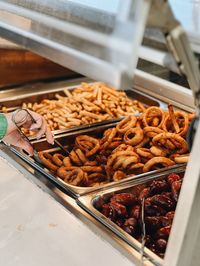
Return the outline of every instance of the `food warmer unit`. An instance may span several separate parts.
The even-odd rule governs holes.
[[[53,99],[58,92],[62,95],[65,89],[73,90],[82,82],[92,83],[96,80],[106,82],[126,91],[129,97],[136,99],[148,105],[156,105],[166,109],[168,103],[173,104],[176,108],[191,112],[196,111],[196,119],[190,130],[189,142],[191,147],[191,155],[187,166],[173,167],[159,171],[143,174],[137,178],[128,178],[121,181],[90,189],[74,189],[60,181],[24,153],[14,148],[1,144],[1,164],[2,170],[7,172],[8,180],[2,179],[5,184],[2,188],[7,190],[10,197],[17,192],[15,188],[21,189],[22,197],[18,197],[20,205],[24,205],[28,195],[22,189],[26,189],[37,202],[37,207],[29,206],[35,216],[33,220],[41,226],[41,221],[53,216],[53,209],[56,216],[61,215],[62,223],[57,216],[55,220],[65,227],[69,225],[70,234],[68,239],[57,228],[57,223],[49,223],[49,227],[55,228],[55,241],[67,242],[66,247],[81,248],[78,252],[84,264],[101,265],[102,254],[106,255],[104,264],[119,265],[159,265],[172,266],[199,265],[200,257],[198,253],[200,235],[199,196],[199,162],[198,158],[200,146],[199,138],[200,130],[198,122],[199,108],[199,70],[185,34],[180,24],[175,20],[167,1],[153,0],[133,1],[115,1],[112,5],[107,1],[64,1],[11,0],[0,2],[0,33],[2,37],[90,78],[83,78],[47,83],[33,84],[1,91],[0,102],[9,112],[20,106],[28,99],[33,102],[46,98]],[[184,175],[184,179],[173,225],[164,258],[163,260],[120,229],[100,213],[97,207],[101,198],[109,198],[113,192],[125,191],[147,185],[154,180],[166,178],[171,172]],[[186,77],[191,90],[136,69],[138,54],[140,58],[165,66]],[[79,134],[94,134],[115,125],[120,121],[115,119],[65,130],[55,131],[55,139],[63,143],[66,139],[70,142]],[[152,29],[156,36],[161,36],[161,42],[166,42],[167,49],[160,51],[156,48],[149,47],[145,44],[141,46],[143,35],[147,38]],[[9,177],[18,170],[33,183],[40,187],[43,191],[38,191],[35,186],[24,181],[21,174],[17,172],[18,179],[22,186],[18,184],[14,187],[9,184]],[[32,142],[38,150],[50,149],[43,138],[40,142],[32,138]],[[87,244],[90,253],[80,244],[81,234],[88,234]],[[5,238],[1,245],[3,252],[1,257],[6,259],[5,248],[10,240]],[[68,260],[72,255],[69,265],[74,265],[75,252],[68,253],[64,258]],[[48,236],[43,234],[45,229],[43,223],[40,240],[48,242]],[[16,255],[9,265],[20,265],[20,258]],[[50,244],[50,250],[54,250],[56,260],[62,262],[55,249]],[[2,209],[4,201],[10,202],[2,191]],[[16,230],[23,232],[23,225],[19,224]],[[25,252],[31,252],[33,241],[29,248],[25,247]],[[45,248],[43,256],[51,257]],[[49,200],[46,194],[51,195],[56,201]],[[36,251],[39,252],[41,243],[37,243]],[[36,228],[32,223],[26,222],[29,227]],[[60,205],[54,205],[57,200],[64,208],[60,209]],[[149,31],[144,32],[146,26],[150,27]],[[34,195],[45,204],[37,201]],[[23,209],[29,214],[28,207]],[[75,263],[81,263],[78,258]],[[7,163],[15,165],[11,167]],[[111,244],[106,248],[107,243]]]

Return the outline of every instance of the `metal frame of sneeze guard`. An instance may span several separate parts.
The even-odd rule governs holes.
[[[195,266],[199,265],[200,258],[200,254],[198,251],[200,247],[200,166],[199,162],[200,140],[200,122],[197,125],[197,130],[193,145],[189,162],[187,166],[178,204],[177,206],[176,213],[164,260],[164,266]],[[164,34],[166,41],[168,47],[176,61],[180,74],[185,75],[192,90],[196,107],[197,116],[199,116],[200,100],[200,79],[199,70],[189,44],[186,34],[180,24],[175,19],[168,3],[168,1],[162,0],[153,0],[152,3],[151,10],[148,22],[148,25],[160,28]]]
[[[187,79],[190,86],[193,92],[196,107],[199,109],[200,105],[200,78],[199,69],[193,53],[190,46],[189,41],[185,32],[181,25],[175,18],[169,5],[168,1],[162,0],[152,0],[152,3],[148,20],[148,26],[158,27],[163,33],[165,37],[168,48],[172,54],[177,64],[178,69],[180,74],[184,75]],[[199,112],[199,110],[196,111]]]

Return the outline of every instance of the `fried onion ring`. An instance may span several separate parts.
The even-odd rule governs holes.
[[[143,157],[151,159],[153,156],[150,150],[151,149],[145,148],[137,148],[136,150],[137,154],[138,154]]]
[[[100,146],[101,144],[100,149],[102,150],[107,148],[111,143],[115,137],[117,133],[117,132],[116,128],[112,128],[107,130],[104,132],[104,135],[100,142]]]
[[[157,127],[149,126],[143,128],[144,132],[144,134],[148,137],[152,138],[158,134],[161,133],[165,132],[163,130]]]
[[[54,164],[52,155],[46,152],[38,152],[38,155],[43,164],[50,170],[53,170],[51,171],[56,172],[58,168],[58,166]]]
[[[125,118],[121,121],[120,121],[116,127],[117,131],[120,133],[124,133],[131,128],[135,127],[137,120],[138,119],[134,116],[129,116]]]
[[[164,117],[164,113],[159,107],[153,106],[148,108],[147,108],[143,115],[143,123],[145,127],[150,126],[162,127],[160,126],[162,125],[165,115]],[[155,119],[156,117],[156,121]]]
[[[65,158],[62,154],[56,153],[52,156],[52,160],[58,167],[59,165],[59,167],[63,165],[63,159]]]
[[[161,133],[159,134],[152,139],[152,141],[155,146],[160,146],[161,141],[166,140],[170,140],[174,139],[176,142],[176,147],[178,150],[177,149],[176,153],[181,154],[185,153],[186,151],[187,153],[188,147],[186,140],[182,137],[177,134],[173,133]]]
[[[187,113],[180,111],[176,111],[174,112],[173,108],[170,104],[168,107],[169,111],[169,114],[166,116],[162,125],[162,128],[166,131],[171,133],[175,133],[180,135],[181,136],[185,136],[188,130],[189,126],[189,118]]]
[[[141,128],[137,127],[135,128],[130,128],[124,135],[124,141],[126,144],[134,146],[138,144],[142,141],[144,137],[143,130]]]
[[[69,185],[79,186],[83,186],[87,185],[87,180],[88,182],[87,175],[87,174],[83,172],[80,168],[74,167],[60,167],[57,172],[57,175],[64,180],[64,182],[71,184]]]
[[[119,171],[115,171],[115,172],[112,179],[114,179],[112,180],[116,182],[123,179],[126,178],[126,174],[122,171],[118,170]]]
[[[86,157],[89,157],[93,155],[98,151],[100,147],[99,140],[95,138],[85,135],[79,135],[81,136],[77,136],[75,142],[76,147],[80,148],[83,152],[85,152]]]
[[[175,164],[174,161],[170,160],[169,158],[163,157],[155,157],[151,159],[147,162],[145,164],[143,168],[143,172],[147,172],[151,170],[152,167],[158,164],[160,164],[166,167],[167,167],[171,166]]]
[[[157,146],[152,146],[150,149],[151,153],[155,156],[159,156],[164,157],[166,156],[168,152],[166,151],[168,150]]]
[[[86,166],[81,166],[80,169],[81,169],[85,172],[102,172],[103,170],[104,169],[100,166],[96,166],[84,165]]]
[[[177,164],[187,163],[189,159],[189,154],[180,154],[182,155],[178,154],[174,154],[169,157],[174,160]]]
[[[69,157],[65,157],[63,160],[63,162],[64,166],[69,167],[71,167],[72,166],[71,161]]]

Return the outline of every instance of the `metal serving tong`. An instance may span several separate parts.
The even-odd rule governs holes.
[[[25,140],[32,146],[33,150],[33,157],[37,162],[42,164],[42,162],[39,157],[38,153],[35,149],[27,136],[22,132],[21,127],[24,123],[36,123],[35,119],[33,117],[30,112],[26,109],[18,109],[13,113],[12,118],[13,123],[14,123],[23,139]]]

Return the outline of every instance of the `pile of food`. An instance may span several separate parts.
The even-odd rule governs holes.
[[[188,114],[181,111],[174,111],[170,104],[168,111],[164,111],[158,107],[148,107],[141,116],[129,116],[121,121],[116,127],[107,129],[101,138],[97,138],[85,135],[80,135],[76,137],[74,145],[68,157],[66,157],[59,153],[52,154],[43,152],[39,153],[40,158],[46,167],[67,183],[76,186],[98,186],[102,184],[114,181],[118,181],[130,175],[131,176],[157,169],[172,166],[175,164],[186,163],[188,159],[188,146],[185,139],[189,124],[194,114]]]
[[[24,103],[21,108],[27,108],[40,114],[45,118],[51,130],[54,130],[70,128],[82,125],[89,124],[111,119],[135,114],[141,112],[145,111],[145,106],[140,102],[136,100],[132,100],[128,98],[125,92],[118,91],[102,83],[95,83],[91,84],[83,83],[78,87],[72,91],[64,90],[66,96],[62,96],[56,93],[56,99],[54,100],[45,99],[38,103]],[[6,111],[5,107],[2,111]]]
[[[145,242],[145,246],[161,257],[164,257],[164,255],[174,216],[177,202],[182,183],[182,176],[175,174],[171,174],[162,180],[154,180],[147,186],[145,188],[133,187],[134,191],[135,192],[115,194],[105,200],[103,196],[96,202],[95,206],[99,211],[113,222],[115,223],[129,234],[141,242],[143,238]],[[146,232],[144,232],[144,226]]]

